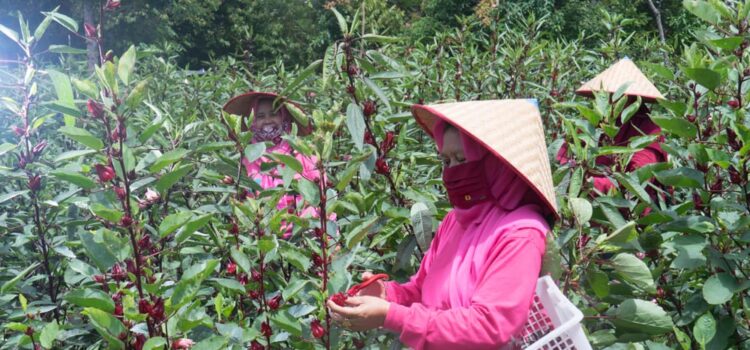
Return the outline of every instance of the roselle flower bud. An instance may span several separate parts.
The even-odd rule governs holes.
[[[234,180],[232,176],[227,175],[222,179],[222,183],[228,185],[230,185],[234,184]]]
[[[315,266],[320,267],[324,265],[324,261],[322,257],[316,253],[313,253],[312,255],[312,259]]]
[[[84,23],[85,36],[88,38],[95,39],[98,37],[97,28],[92,24],[88,23]]]
[[[699,211],[703,209],[703,203],[702,198],[699,193],[695,192],[694,194],[693,192],[693,202],[696,210],[700,210]]]
[[[191,339],[187,338],[182,338],[175,340],[172,344],[172,348],[173,350],[182,349],[187,349],[191,348],[194,344],[194,343]]]
[[[713,184],[710,187],[711,192],[721,192],[723,189],[723,181],[721,178],[717,178]]]
[[[318,319],[316,319],[311,322],[311,332],[314,337],[319,339],[323,337],[325,333],[325,330]]]
[[[143,210],[144,209],[146,209],[152,205],[153,204],[147,201],[148,200],[143,200],[139,199],[138,202],[138,207]]]
[[[344,306],[347,299],[347,297],[344,293],[340,292],[335,294],[329,298],[336,304],[340,306]]]
[[[137,269],[136,265],[132,259],[129,258],[124,261],[125,263],[127,272],[132,274],[137,275]]]
[[[260,343],[256,340],[254,340],[253,342],[252,340],[250,347],[249,346],[248,350],[265,350],[265,347]]]
[[[238,282],[244,286],[245,285],[248,283],[248,276],[246,273],[242,273],[237,276],[237,278]]]
[[[98,274],[93,276],[93,280],[98,283],[105,283],[106,281],[105,276],[100,274]]]
[[[271,310],[276,310],[279,308],[280,304],[282,298],[281,295],[277,295],[277,296],[269,300],[268,300],[267,304]]]
[[[738,151],[742,148],[742,146],[737,137],[737,135],[735,131],[729,127],[726,128],[728,143],[733,150]]]
[[[737,185],[742,183],[742,177],[738,170],[733,166],[732,165],[729,169],[730,180],[732,183]]]
[[[152,247],[152,243],[149,235],[145,234],[144,235],[138,242],[138,245],[139,249],[144,250],[148,250]]]
[[[352,85],[348,85],[347,88],[347,92],[352,95],[354,95],[356,90],[354,86]]]
[[[727,105],[733,109],[736,109],[740,107],[740,103],[738,100],[734,99],[733,99],[729,101],[728,100]]]
[[[32,326],[28,326],[25,331],[25,334],[30,337],[33,336],[34,332],[34,328]]]
[[[117,304],[116,306],[115,304],[114,315],[118,317],[122,317],[123,315],[123,308],[122,304]]]
[[[392,131],[388,131],[386,134],[384,139],[381,144],[381,153],[384,155],[388,154],[394,147],[394,134]]]
[[[110,136],[111,141],[113,142],[117,142],[121,140],[123,140],[124,141],[127,137],[127,133],[125,124],[119,123],[118,122],[118,126],[113,130],[111,135]]]
[[[133,223],[133,219],[128,215],[123,215],[123,216],[120,221],[120,225],[124,227],[128,227],[132,225]]]
[[[102,119],[104,115],[104,109],[102,104],[98,102],[91,99],[88,99],[87,104],[87,109],[94,119]]]
[[[164,315],[165,310],[164,305],[164,300],[160,297],[155,300],[151,309],[149,313],[150,317],[156,322],[160,322],[164,320],[165,316]]]
[[[125,189],[123,187],[117,186],[113,186],[113,189],[117,196],[121,201],[125,199],[127,194]]]
[[[690,123],[694,123],[696,120],[697,119],[695,115],[693,114],[689,114],[688,116],[687,114],[687,119]]]
[[[251,273],[252,280],[256,282],[261,282],[262,280],[262,276],[260,272],[256,270],[252,270]]]
[[[41,176],[37,174],[38,175],[34,175],[29,178],[27,186],[32,192],[36,192],[40,190],[41,188]]]
[[[120,0],[108,0],[105,6],[105,9],[108,10],[114,10],[120,7],[121,3]]]
[[[110,274],[112,278],[116,281],[124,281],[127,276],[127,274],[122,268],[119,264],[115,264],[111,269]]]
[[[133,348],[136,350],[142,350],[145,344],[147,339],[146,339],[145,335],[141,334],[137,334],[135,337],[133,344]]]
[[[16,136],[21,137],[25,135],[26,135],[26,129],[20,127],[15,125],[14,125],[12,126],[11,127],[12,131],[14,132]]]
[[[559,96],[560,93],[559,92],[557,89],[552,89],[550,92],[550,96],[554,98]]]
[[[40,345],[42,344],[36,343],[34,345],[34,350],[43,350],[42,346]]]
[[[234,235],[238,235],[239,233],[239,228],[237,224],[238,223],[232,223],[231,228],[230,226],[229,232]]]
[[[146,299],[140,299],[138,303],[138,307],[139,313],[145,314],[149,314],[151,311],[152,307],[148,300]]]
[[[363,112],[365,117],[369,117],[376,113],[377,111],[377,106],[375,101],[371,100],[368,100],[363,103]]]
[[[376,172],[383,175],[387,175],[390,173],[390,169],[385,159],[381,157],[377,159],[376,164]]]
[[[234,262],[229,262],[227,265],[226,270],[227,274],[232,275],[236,274],[237,266]]]
[[[359,68],[355,65],[350,65],[348,68],[347,73],[351,76],[355,76],[359,74]]]
[[[46,140],[43,140],[32,148],[32,153],[34,157],[35,158],[39,157],[44,150],[47,146],[48,145]]]
[[[260,292],[256,290],[252,290],[248,292],[248,296],[252,299],[254,300],[259,298],[260,296]]]
[[[25,169],[28,162],[24,154],[16,154],[16,155],[18,159],[17,168],[20,169]]]
[[[324,235],[323,234],[323,230],[320,228],[316,228],[318,227],[314,228],[314,234],[316,238],[322,239]]]
[[[154,203],[159,201],[160,199],[160,194],[150,188],[149,187],[145,193],[146,202],[147,201],[150,203]]]
[[[272,333],[272,329],[270,326],[267,322],[262,322],[261,327],[261,333],[267,338],[271,336],[273,332]]]
[[[115,178],[115,172],[113,168],[112,167],[101,164],[96,164],[95,167],[99,180],[101,183],[105,183],[111,181]]]
[[[372,145],[377,147],[375,140],[371,132],[369,131],[365,131],[364,140],[365,143],[368,144]]]

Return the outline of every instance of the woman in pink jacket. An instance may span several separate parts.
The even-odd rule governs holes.
[[[550,222],[558,216],[541,120],[534,100],[496,100],[466,102],[427,106],[416,105],[411,109],[417,121],[435,140],[444,164],[443,181],[453,208],[444,218],[416,274],[406,283],[376,282],[363,289],[358,296],[348,298],[344,307],[329,301],[333,319],[347,329],[359,331],[382,327],[398,333],[402,342],[413,349],[495,349],[513,344],[520,336],[527,318],[545,250],[545,236],[550,229]]]
[[[308,157],[293,150],[289,143],[281,137],[292,132],[292,123],[295,122],[290,113],[281,102],[278,95],[273,93],[257,92],[249,92],[232,98],[223,107],[224,111],[233,114],[243,116],[243,128],[248,128],[245,122],[247,117],[253,111],[254,118],[249,128],[253,133],[252,143],[265,142],[270,146],[266,149],[266,153],[276,153],[288,155],[292,155],[302,164],[303,172],[295,175],[295,179],[304,178],[313,182],[320,177],[316,166],[317,160],[314,156]],[[273,161],[264,156],[252,162],[247,159],[242,160],[248,177],[252,179],[264,189],[268,189],[283,186],[283,180],[276,167],[267,171],[261,171],[262,164]],[[302,201],[301,195],[285,194],[277,204],[277,209],[297,213],[302,217],[307,216],[318,217],[315,209],[311,207],[305,207],[298,211]],[[298,124],[298,136],[308,135],[312,128],[303,126]],[[289,238],[292,233],[292,226],[288,224],[283,224],[284,238]],[[274,102],[278,107],[274,109]]]

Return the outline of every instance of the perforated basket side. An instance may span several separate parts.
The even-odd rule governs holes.
[[[531,307],[529,319],[523,333],[522,343],[524,348],[530,350],[544,349],[549,350],[566,350],[570,349],[587,350],[591,349],[580,324],[583,315],[562,293],[549,276],[544,276],[538,280],[536,293]]]

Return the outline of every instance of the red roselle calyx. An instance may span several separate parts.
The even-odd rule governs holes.
[[[96,39],[98,36],[97,30],[95,26],[89,23],[84,23],[85,36],[88,38]]]
[[[377,147],[375,140],[372,134],[370,131],[366,131],[365,133],[364,140],[365,143],[372,145],[376,147]]]
[[[281,295],[278,295],[273,298],[269,300],[268,300],[267,304],[270,309],[273,310],[277,310],[279,307],[282,299]]]
[[[110,273],[112,278],[116,281],[124,281],[127,276],[127,274],[122,268],[119,264],[115,264],[111,269]]]
[[[41,176],[39,175],[34,175],[29,178],[28,183],[28,187],[32,192],[36,192],[40,190],[41,188]]]
[[[395,135],[392,131],[388,131],[385,136],[381,144],[381,151],[383,155],[387,155],[394,147],[394,139]]]
[[[263,322],[261,325],[261,333],[266,337],[270,337],[272,334],[272,330],[270,326],[267,322]]]
[[[26,129],[20,127],[15,125],[14,125],[11,127],[12,131],[17,135],[15,136],[21,137],[25,135],[26,135]]]
[[[44,150],[48,144],[47,144],[46,140],[44,140],[42,141],[33,147],[32,152],[34,158],[40,157],[39,156]]]
[[[238,235],[239,233],[239,228],[237,224],[233,222],[230,228],[229,232],[234,235]]]
[[[355,91],[355,87],[352,85],[348,85],[347,88],[347,92],[352,95],[354,95],[356,90]]]
[[[363,103],[363,113],[365,117],[369,117],[376,113],[377,111],[377,106],[375,101],[371,100],[368,100]]]
[[[260,343],[256,340],[255,340],[253,341],[252,341],[251,345],[249,348],[249,350],[265,350],[265,347]]]
[[[347,73],[351,76],[355,76],[359,74],[359,68],[355,65],[349,65]]]
[[[232,275],[236,274],[237,266],[235,263],[231,262],[230,261],[227,265],[226,270],[227,274]]]
[[[124,227],[128,227],[132,225],[133,223],[133,218],[128,215],[123,215],[120,221],[120,225]]]
[[[338,305],[343,306],[347,298],[354,296],[360,292],[360,291],[376,281],[383,279],[387,279],[389,276],[386,274],[377,274],[372,276],[368,279],[358,284],[353,286],[345,293],[341,292],[334,294],[331,298],[332,301]]]
[[[115,172],[112,167],[103,165],[98,163],[95,167],[99,180],[101,183],[105,183],[111,181],[115,178]]]
[[[234,184],[234,180],[232,176],[227,175],[222,179],[222,183],[227,184],[225,185],[230,185]]]
[[[91,99],[88,99],[87,104],[87,109],[94,119],[101,119],[104,115],[104,109],[102,104],[98,102]]]
[[[180,338],[172,342],[172,348],[173,350],[184,349],[189,349],[194,345],[194,341],[188,338]]]
[[[325,335],[325,330],[318,319],[316,319],[311,322],[311,331],[312,335],[316,338],[321,338]]]
[[[734,109],[735,109],[739,108],[740,104],[738,100],[734,99],[731,100],[727,102],[727,104],[730,107]]]
[[[383,175],[387,175],[390,173],[390,169],[385,159],[381,157],[377,159],[376,164],[376,172]]]
[[[117,186],[113,186],[113,188],[118,198],[118,199],[123,200],[126,198],[126,191],[123,187]]]
[[[737,169],[733,166],[732,165],[729,169],[730,181],[734,184],[740,184],[742,183],[742,179],[741,175]]]
[[[121,1],[119,0],[108,0],[105,6],[105,9],[110,10],[114,10],[120,7],[121,3]]]

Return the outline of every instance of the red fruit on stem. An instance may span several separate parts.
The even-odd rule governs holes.
[[[230,228],[229,232],[234,235],[238,235],[239,233],[239,228],[237,224],[233,222]]]
[[[137,269],[137,268],[133,260],[131,259],[127,259],[123,262],[125,262],[127,272],[132,274],[136,275]]]
[[[96,164],[95,167],[99,180],[101,183],[105,183],[111,181],[115,178],[115,172],[112,167],[100,164]]]
[[[390,169],[385,159],[381,157],[377,159],[376,164],[376,172],[383,175],[387,175],[390,173]]]
[[[121,3],[121,1],[119,0],[108,0],[105,6],[105,9],[110,10],[114,10],[120,7]]]
[[[740,107],[740,103],[738,100],[734,99],[731,100],[727,102],[727,104],[730,107],[734,109],[736,109]]]
[[[325,330],[321,323],[318,319],[316,319],[311,322],[311,332],[314,337],[319,339],[323,337],[325,334]]]
[[[123,216],[120,221],[120,225],[124,227],[130,227],[133,223],[133,218],[128,215],[123,215]]]
[[[359,74],[359,68],[355,65],[350,65],[348,68],[348,69],[347,73],[352,76],[355,76]]]
[[[238,280],[240,284],[245,285],[248,283],[248,276],[246,273],[242,273],[237,276],[237,280]]]
[[[174,350],[183,349],[188,349],[194,345],[195,343],[191,339],[187,338],[180,338],[178,339],[173,341],[172,345],[172,349]]]
[[[139,314],[140,313],[144,314],[148,314],[152,311],[152,307],[151,305],[147,299],[140,299],[138,305]]]
[[[387,155],[394,147],[394,141],[395,135],[392,131],[388,131],[386,134],[384,139],[381,144],[381,152],[383,155]]]
[[[263,322],[261,325],[261,332],[265,337],[269,337],[273,334],[272,329],[268,323],[267,322]]]
[[[236,274],[237,266],[234,262],[229,262],[227,265],[226,270],[227,274],[232,275]]]
[[[164,299],[163,299],[159,297],[154,301],[153,306],[150,311],[149,314],[154,321],[159,322],[163,321],[165,317],[164,314],[165,310],[164,305]]]
[[[98,37],[97,28],[92,24],[88,23],[84,23],[85,36],[89,38],[95,39]]]
[[[260,343],[256,340],[253,340],[249,348],[249,350],[265,350],[265,347]]]
[[[44,150],[48,144],[47,144],[46,140],[44,140],[42,141],[33,147],[32,152],[32,153],[35,158],[39,156]]]
[[[256,290],[252,290],[248,292],[248,296],[252,299],[258,299],[260,296],[260,292]]]
[[[119,186],[113,186],[113,188],[117,196],[120,200],[124,200],[125,199],[127,194],[125,189]]]
[[[152,246],[151,239],[149,235],[145,234],[144,235],[138,242],[138,245],[141,250],[149,250]]]
[[[281,300],[281,295],[278,295],[273,298],[269,300],[268,300],[267,304],[271,310],[276,310],[279,308]]]
[[[154,203],[160,200],[160,194],[157,192],[149,188],[148,188],[145,194],[145,197],[148,202],[153,203]]]
[[[355,87],[352,85],[348,85],[347,88],[347,92],[352,95],[354,95],[356,90],[355,91]]]
[[[41,176],[39,175],[34,175],[29,178],[28,183],[28,187],[32,192],[36,192],[40,190],[41,188]]]
[[[115,264],[111,269],[110,276],[116,281],[123,281],[127,277],[127,273],[122,268],[119,264]]]
[[[723,181],[721,178],[717,178],[714,183],[710,186],[710,190],[713,192],[721,192],[723,189]]]
[[[92,99],[88,99],[87,104],[87,109],[94,119],[101,119],[104,115],[104,108],[102,104]]]
[[[115,304],[114,315],[119,317],[123,316],[123,305],[121,304],[117,304],[116,306]]]
[[[260,282],[262,280],[262,276],[260,272],[256,270],[252,270],[251,272],[252,280],[256,282]]]
[[[21,137],[27,134],[25,129],[15,125],[14,125],[11,127],[12,131],[17,135],[15,136]]]
[[[98,283],[105,283],[106,281],[106,277],[104,275],[98,274],[93,276],[94,281]]]
[[[320,267],[324,265],[324,261],[321,256],[316,253],[313,253],[312,255],[312,259],[315,266]]]
[[[741,184],[742,182],[742,177],[738,170],[733,166],[729,167],[730,181],[734,184]]]
[[[28,326],[25,331],[25,334],[30,337],[33,336],[34,332],[34,328],[30,326]]]
[[[552,89],[550,92],[550,96],[553,97],[558,97],[560,93],[559,92],[557,89]]]
[[[695,115],[693,114],[689,114],[691,115],[687,115],[687,118],[690,123],[694,123],[696,120],[697,119]]]
[[[369,117],[376,113],[377,111],[377,106],[375,101],[371,100],[368,100],[363,103],[363,113],[365,117]]]
[[[375,140],[373,136],[370,132],[371,131],[365,131],[364,140],[365,143],[368,144],[372,145],[377,147]]]

